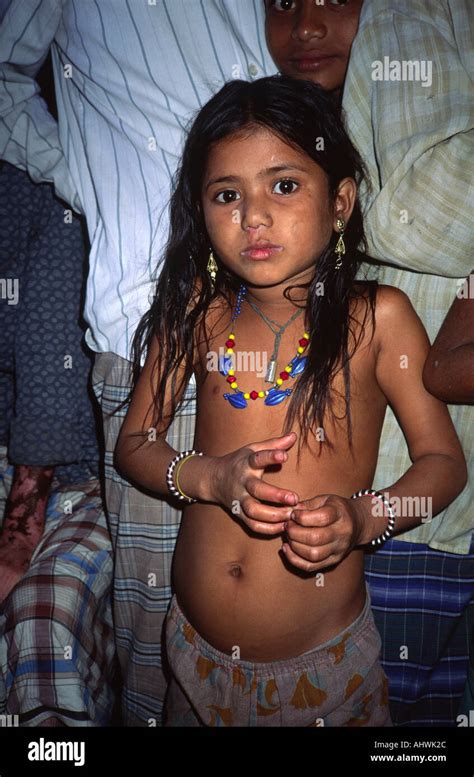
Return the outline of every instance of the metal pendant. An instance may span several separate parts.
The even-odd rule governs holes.
[[[270,383],[274,383],[275,381],[276,367],[276,360],[271,360],[268,367],[265,377],[265,381]]]

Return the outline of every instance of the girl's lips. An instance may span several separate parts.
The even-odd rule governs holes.
[[[270,258],[273,255],[283,250],[283,246],[268,245],[266,246],[262,245],[252,247],[241,252],[241,255],[257,260]]]

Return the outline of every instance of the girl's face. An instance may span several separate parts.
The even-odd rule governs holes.
[[[323,4],[316,4],[315,0],[265,0],[266,16],[266,34],[269,50],[280,72],[297,78],[310,80],[321,85],[326,90],[342,89],[352,43],[356,34],[363,0],[324,0]]]
[[[275,287],[270,297],[277,299],[289,282],[308,282],[313,276],[317,259],[330,240],[338,215],[348,221],[354,204],[356,193],[356,183],[348,177],[341,182],[334,202],[330,201],[327,175],[313,160],[301,151],[295,150],[266,128],[255,127],[233,135],[215,144],[209,154],[202,189],[202,203],[204,219],[212,247],[224,264],[251,287]]]

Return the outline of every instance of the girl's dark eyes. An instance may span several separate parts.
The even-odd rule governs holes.
[[[225,203],[234,202],[236,198],[233,196],[235,195],[239,196],[237,192],[234,190],[227,189],[218,193],[214,198],[217,202]]]
[[[272,191],[281,195],[288,195],[294,193],[295,189],[294,187],[298,188],[299,184],[295,181],[291,179],[280,179],[273,187]],[[227,189],[219,192],[215,195],[214,200],[217,202],[225,204],[235,201],[240,198],[240,194],[235,190]],[[282,187],[280,191],[274,191],[278,186]]]
[[[298,183],[296,181],[289,179],[285,179],[278,181],[275,185],[274,189],[278,186],[282,186],[286,191],[277,192],[286,195],[293,193],[294,189],[292,188],[292,190],[288,191],[288,187],[298,187]]]

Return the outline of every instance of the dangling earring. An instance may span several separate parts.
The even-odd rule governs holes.
[[[344,243],[344,239],[345,222],[342,217],[338,217],[337,220],[336,225],[339,232],[339,237],[338,241],[334,250],[337,256],[337,260],[335,266],[335,270],[339,270],[342,265],[342,257],[346,252],[346,248]]]
[[[214,288],[217,274],[218,270],[218,266],[215,260],[213,253],[211,248],[207,265],[207,270],[209,274],[211,282],[212,287]]]

